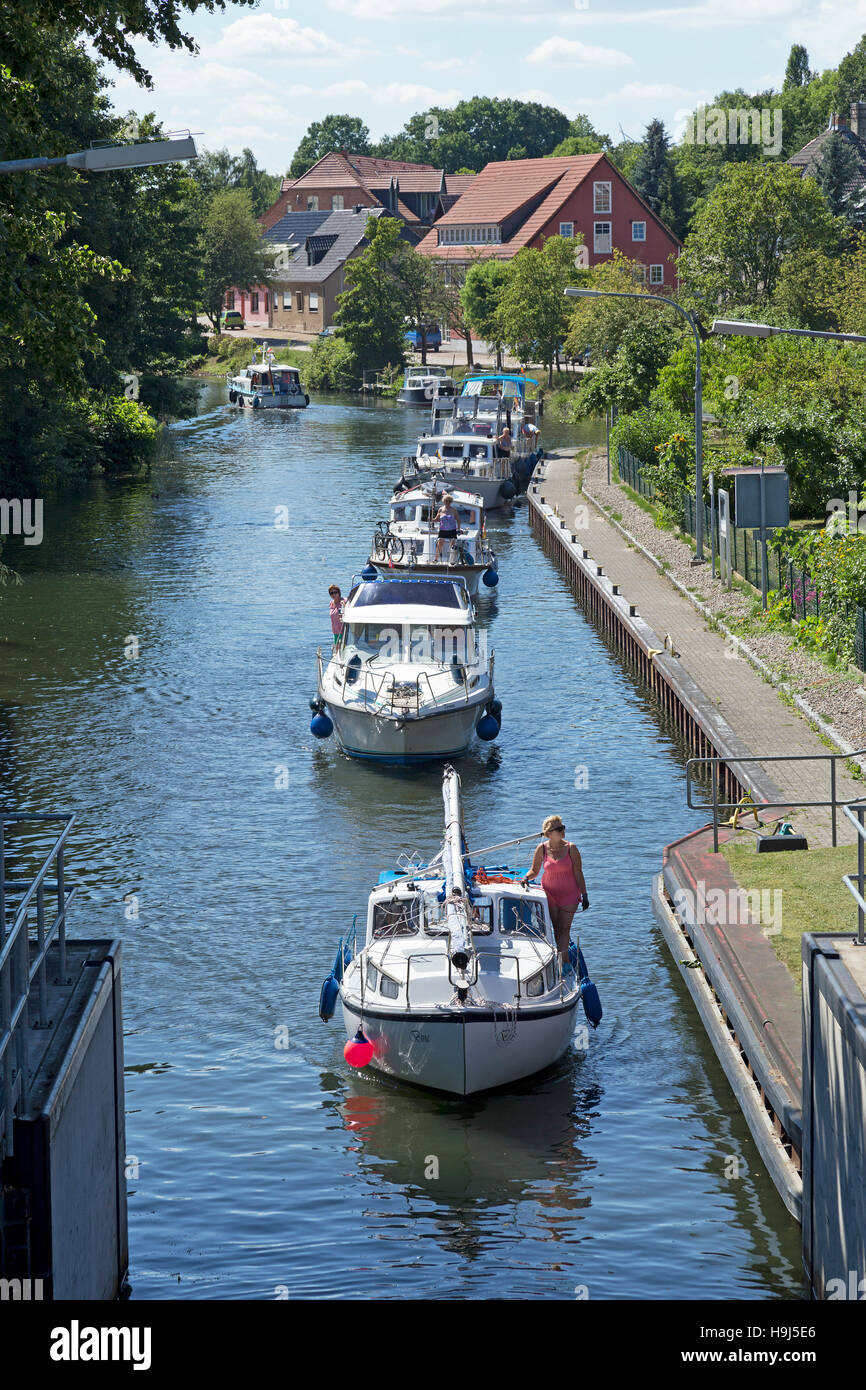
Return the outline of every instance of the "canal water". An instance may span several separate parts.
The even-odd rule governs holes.
[[[649,894],[664,844],[697,823],[684,806],[684,753],[642,689],[592,627],[529,531],[525,507],[491,527],[502,583],[478,604],[496,654],[496,687],[505,710],[498,742],[477,747],[460,763],[470,847],[528,831],[556,811],[582,851],[592,907],[575,921],[605,1008],[603,1026],[550,1072],[500,1093],[457,1101],[348,1069],[341,1026],[317,1018],[318,992],[339,936],[364,909],[371,881],[403,851],[437,849],[443,825],[439,771],[358,766],[308,733],[317,644],[330,645],[327,586],[362,568],[373,530],[423,417],[396,404],[323,397],[304,413],[280,417],[230,413],[222,385],[203,385],[197,417],[171,428],[165,458],[147,482],[121,489],[98,485],[84,499],[46,504],[43,545],[4,550],[23,578],[0,598],[0,764],[6,805],[77,812],[69,865],[81,887],[73,922],[76,934],[123,937],[130,1271],[134,1298],[786,1298],[802,1296],[798,1233],[774,1191],[652,919]],[[595,425],[567,436],[588,443]]]

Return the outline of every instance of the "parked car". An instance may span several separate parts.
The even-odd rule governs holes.
[[[427,324],[426,329],[426,349],[432,351],[436,351],[441,347],[442,341],[440,328],[434,324]],[[421,331],[414,327],[407,327],[405,334],[405,341],[417,350],[421,349]]]
[[[328,339],[337,336],[338,331],[336,327],[330,324],[317,334],[319,339]]]
[[[245,321],[240,311],[234,309],[224,310],[222,317],[222,327],[225,329],[245,329]]]

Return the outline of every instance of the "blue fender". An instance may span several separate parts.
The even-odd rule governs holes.
[[[339,984],[333,972],[324,981],[321,989],[319,1007],[319,1015],[323,1021],[329,1021],[333,1016],[339,994]]]

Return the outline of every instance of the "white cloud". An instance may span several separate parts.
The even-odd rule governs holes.
[[[580,66],[607,67],[633,64],[633,58],[619,50],[588,46],[577,40],[567,39],[561,36],[553,36],[545,40],[529,53],[527,62],[552,66]]]
[[[691,101],[695,104],[702,100],[710,100],[709,92],[701,89],[691,91],[674,84],[664,83],[653,84],[636,81],[624,85],[623,87],[602,97],[588,100],[587,104],[600,105],[614,105],[624,102],[638,102],[669,103],[675,101],[682,102]]]
[[[583,26],[601,23],[609,25],[626,23],[697,28],[738,25],[750,23],[773,25],[783,20],[802,22],[814,7],[813,0],[759,0],[705,0],[702,4],[628,10],[597,10],[590,7],[559,16],[566,21]]]
[[[419,84],[403,83],[370,84],[360,79],[348,79],[321,87],[315,87],[304,84],[291,86],[285,94],[291,98],[346,99],[371,101],[378,105],[412,106],[419,107],[434,105],[451,106],[461,99],[461,94],[455,89],[440,89]]]
[[[216,44],[202,46],[206,53],[231,55],[231,57],[272,59],[278,56],[289,62],[316,63],[328,64],[348,61],[364,54],[372,57],[372,51],[362,46],[350,47],[320,31],[300,24],[296,19],[258,13],[245,16],[227,25]]]

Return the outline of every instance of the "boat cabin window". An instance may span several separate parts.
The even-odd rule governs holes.
[[[545,923],[543,906],[540,902],[522,897],[504,896],[500,901],[500,933],[510,935],[545,936]]]
[[[347,625],[347,641],[356,647],[358,651],[373,655],[391,656],[398,659],[400,652],[400,628],[370,624],[353,624]]]
[[[412,625],[408,631],[408,643],[407,658],[411,664],[435,662],[450,665],[475,661],[475,635],[473,629],[468,627],[444,627],[425,625]]]
[[[489,900],[478,900],[472,903],[470,914],[470,922],[473,935],[488,935],[492,933],[493,927],[493,902]]]
[[[463,444],[442,444],[439,451],[442,457],[446,459],[462,459],[463,455]]]
[[[413,605],[426,604],[457,609],[466,607],[465,591],[450,582],[420,579],[411,581],[401,580],[386,580],[362,584],[353,593],[354,607],[392,604],[403,605],[409,603]]]
[[[416,934],[420,926],[420,908],[418,896],[400,898],[396,897],[374,904],[372,933],[374,938],[408,936]]]

